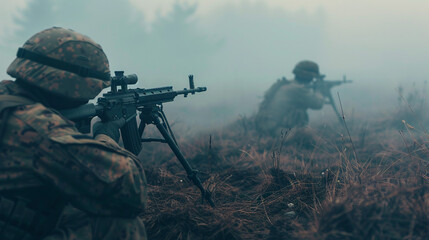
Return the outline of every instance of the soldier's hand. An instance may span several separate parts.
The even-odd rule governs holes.
[[[103,134],[108,136],[114,140],[114,141],[119,142],[120,135],[119,130],[121,127],[125,125],[126,122],[127,121],[123,118],[117,120],[104,122],[100,121],[101,122],[96,122],[93,126],[93,135],[96,136],[100,134]]]

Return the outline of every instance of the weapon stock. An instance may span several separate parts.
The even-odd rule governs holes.
[[[211,193],[203,187],[201,181],[197,175],[198,171],[192,168],[180,150],[174,135],[166,118],[162,107],[162,103],[174,101],[175,97],[179,95],[186,97],[190,94],[207,91],[207,87],[199,87],[195,88],[193,75],[189,75],[189,89],[174,91],[171,86],[148,89],[129,89],[128,85],[135,84],[138,80],[137,75],[133,74],[125,76],[123,71],[116,71],[115,76],[111,78],[111,91],[105,94],[97,100],[97,104],[88,104],[72,109],[68,109],[60,111],[63,116],[75,122],[79,130],[84,133],[90,133],[90,122],[93,117],[98,116],[103,121],[110,121],[122,118],[127,119],[126,124],[120,129],[125,148],[136,155],[140,154],[142,142],[160,142],[168,144],[187,173],[189,180],[199,188],[204,199],[213,207],[215,206],[211,197]],[[163,137],[163,139],[146,139],[142,138],[145,127],[150,124],[155,125]],[[137,125],[136,115],[139,115],[140,121],[139,127]]]

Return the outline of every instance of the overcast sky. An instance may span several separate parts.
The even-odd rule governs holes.
[[[123,69],[129,73],[137,73],[141,79],[138,87],[153,87],[172,84],[175,88],[187,87],[187,74],[193,73],[196,77],[196,84],[208,86],[208,93],[173,103],[181,107],[191,104],[189,111],[197,109],[214,122],[225,122],[241,114],[250,115],[255,112],[265,90],[280,76],[292,77],[291,71],[297,62],[304,59],[314,60],[319,63],[322,72],[326,74],[328,79],[339,79],[345,74],[354,80],[354,84],[334,89],[341,94],[345,107],[350,111],[362,111],[390,108],[395,97],[395,90],[400,84],[410,88],[413,82],[420,84],[429,78],[429,0],[218,0],[214,1],[204,0],[120,0],[116,1],[88,0],[67,1],[63,0],[0,0],[0,69],[0,78],[9,78],[4,71],[13,59],[17,48],[34,33],[52,26],[61,26],[74,29],[91,37],[102,45],[109,57],[112,70]],[[333,115],[327,107],[325,115]]]

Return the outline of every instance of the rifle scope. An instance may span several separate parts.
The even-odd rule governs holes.
[[[137,84],[138,78],[136,74],[124,75],[124,71],[115,71],[115,76],[113,77],[111,77],[111,89],[113,93],[116,93],[117,91],[117,86],[121,86],[121,90],[124,91],[128,90],[127,89],[127,85]]]

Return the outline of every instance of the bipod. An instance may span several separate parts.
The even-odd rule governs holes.
[[[189,180],[200,189],[202,196],[202,202],[204,202],[204,198],[212,207],[216,207],[211,197],[211,193],[202,186],[202,183],[197,174],[199,171],[192,168],[182,153],[179,148],[176,140],[165,115],[163,111],[162,106],[155,105],[151,107],[146,106],[139,111],[141,111],[140,116],[141,122],[138,130],[141,137],[142,136],[146,125],[153,124],[155,125],[163,137],[163,139],[155,139],[153,138],[141,139],[141,142],[156,142],[167,143],[177,158],[184,168],[187,174]]]

